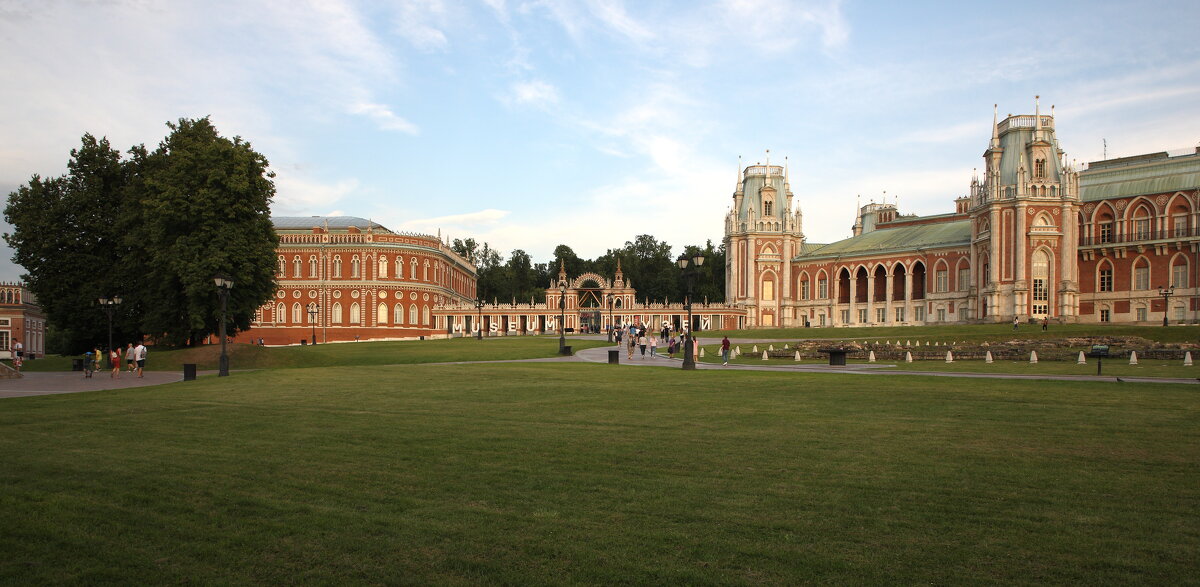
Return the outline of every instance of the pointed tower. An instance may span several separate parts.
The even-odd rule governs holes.
[[[1076,262],[1078,236],[1076,219],[1079,203],[1077,173],[1066,164],[1055,134],[1054,116],[1040,114],[1040,97],[1036,97],[1034,115],[1010,115],[1000,122],[994,109],[992,136],[984,155],[984,178],[973,178],[968,208],[972,221],[972,250],[971,311],[975,319],[1001,322],[1049,317],[1072,321],[1077,319],[1078,280]]]
[[[802,216],[797,205],[793,211],[794,195],[790,188],[790,171],[786,163],[782,166],[770,165],[770,151],[766,152],[766,164],[755,164],[740,168],[733,196],[733,206],[727,215],[724,241],[726,249],[726,302],[745,306],[749,309],[744,327],[759,327],[790,326],[796,323],[791,291],[792,271],[791,260],[798,254],[803,243]]]

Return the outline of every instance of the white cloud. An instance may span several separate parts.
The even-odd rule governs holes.
[[[445,3],[440,0],[407,0],[398,5],[395,20],[395,27],[398,33],[417,49],[425,51],[445,50],[449,43],[443,29],[447,28],[448,20],[448,12]]]
[[[420,134],[417,126],[403,118],[396,115],[384,105],[371,103],[356,103],[349,108],[349,113],[363,115],[375,121],[381,129],[402,132],[413,135]]]
[[[293,173],[286,170],[278,170],[274,180],[276,187],[276,196],[272,206],[272,214],[279,216],[299,216],[319,214],[335,215],[326,211],[340,201],[356,194],[360,186],[358,179],[343,179],[331,184],[323,183],[300,177],[300,173]]]
[[[560,100],[557,88],[550,83],[540,80],[532,80],[524,82],[516,82],[511,85],[509,94],[505,97],[505,101],[510,104],[527,105],[542,107],[555,104]]]

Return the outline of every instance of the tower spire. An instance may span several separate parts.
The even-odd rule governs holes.
[[[991,143],[992,148],[999,148],[998,114],[998,104],[994,104],[993,121],[993,129]]]
[[[1034,132],[1034,140],[1042,140],[1042,135],[1040,115],[1040,95],[1035,95],[1035,109]]]

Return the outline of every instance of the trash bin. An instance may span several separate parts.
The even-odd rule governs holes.
[[[73,358],[72,361],[72,371],[83,371],[84,360],[81,358]]]
[[[572,351],[572,346],[568,345],[562,347],[562,355],[565,356],[570,356],[573,354]]]
[[[608,350],[608,364],[619,364],[619,360],[620,352],[619,350]]]
[[[196,379],[197,369],[197,364],[183,364],[183,381],[193,381]]]
[[[307,340],[302,338],[300,342],[301,346],[306,346],[307,344]]]

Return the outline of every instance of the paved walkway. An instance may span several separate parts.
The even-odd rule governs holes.
[[[144,378],[137,378],[135,374],[122,372],[120,379],[110,378],[107,371],[97,372],[90,378],[85,378],[82,372],[23,372],[24,377],[16,379],[0,379],[0,398],[18,397],[119,389],[157,385],[182,381],[182,372],[144,371]]]
[[[697,369],[704,370],[765,371],[817,373],[833,373],[849,375],[911,375],[986,379],[1172,383],[1198,385],[1200,379],[1059,375],[1035,375],[988,373],[975,373],[897,369],[895,363],[853,364],[845,366],[831,366],[814,362],[795,364],[754,365],[736,364],[725,366],[713,363],[697,362]],[[98,372],[91,378],[84,378],[81,372],[26,372],[22,379],[0,379],[0,398],[110,390],[157,385],[182,381],[182,372],[147,371],[141,380],[124,371],[120,379],[109,378],[107,372]],[[630,359],[627,348],[613,345],[580,350],[572,356],[504,361],[498,362],[575,362],[608,363],[608,351],[616,349],[620,351],[620,366],[681,368],[682,356],[679,352],[674,359],[661,354],[651,355],[648,348],[644,357],[637,350]],[[769,344],[773,342],[789,342],[758,339],[730,339],[732,344]],[[720,339],[702,337],[699,344],[710,347],[720,344]],[[605,335],[586,335],[569,338],[568,342],[581,339],[604,340]],[[460,361],[440,364],[458,364],[487,363],[498,361]],[[216,371],[204,371],[197,375],[212,374]]]

